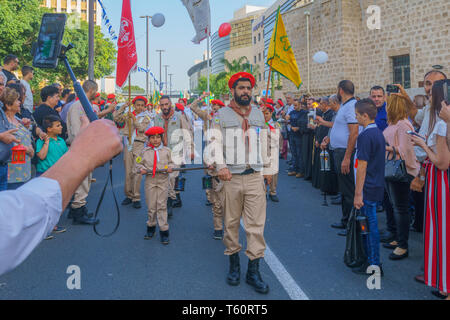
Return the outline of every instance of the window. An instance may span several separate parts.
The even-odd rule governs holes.
[[[258,41],[261,41],[261,33],[258,33]]]
[[[259,81],[261,81],[261,73],[259,73]]]
[[[257,58],[258,57],[254,56],[254,64],[258,63],[257,62]]]
[[[258,57],[259,62],[261,62],[261,52],[260,54],[259,52]]]
[[[405,89],[411,88],[410,69],[410,57],[409,55],[406,55],[402,56],[392,57],[393,65],[393,83],[397,84],[401,84]]]
[[[256,44],[256,35],[254,38],[254,44]]]

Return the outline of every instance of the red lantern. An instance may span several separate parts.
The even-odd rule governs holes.
[[[12,148],[12,164],[25,164],[26,162],[26,150],[27,150],[24,146],[20,145],[19,145]]]
[[[228,36],[231,32],[232,28],[230,24],[228,23],[223,23],[220,27],[218,33],[220,38]]]

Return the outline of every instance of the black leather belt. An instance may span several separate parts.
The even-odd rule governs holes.
[[[248,169],[241,173],[240,175],[248,175],[252,174],[256,172],[254,169],[250,168],[251,169]]]

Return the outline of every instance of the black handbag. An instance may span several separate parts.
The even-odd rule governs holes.
[[[397,155],[397,153],[395,147],[393,147],[393,155],[392,159],[388,159],[389,157],[388,155],[386,160],[385,167],[385,180],[391,182],[408,182],[408,173],[407,173],[405,161],[400,158],[399,160],[396,159]]]
[[[353,208],[350,215],[349,220],[347,224],[347,234],[345,251],[344,256],[344,262],[348,267],[353,268],[361,266],[367,262],[367,256],[364,247],[363,239],[360,227],[359,227],[357,219],[361,214],[360,210]]]

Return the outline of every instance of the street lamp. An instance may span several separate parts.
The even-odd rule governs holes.
[[[158,28],[164,25],[165,21],[165,16],[159,13],[158,13],[151,16],[147,15],[139,17],[142,18],[146,19],[146,70],[147,68],[146,77],[146,88],[147,98],[149,98],[149,71],[149,20],[150,18],[153,26]]]
[[[169,79],[170,85],[170,91],[169,92],[171,97],[172,95],[172,76],[175,74],[169,74],[170,80]]]
[[[169,66],[169,65],[164,65],[165,71],[165,92],[169,91],[168,90],[168,78],[167,80],[168,76],[167,70]]]
[[[162,53],[166,51],[164,50],[157,50],[155,51],[159,52],[160,56],[160,71],[159,90],[160,92],[163,88],[162,87]]]

